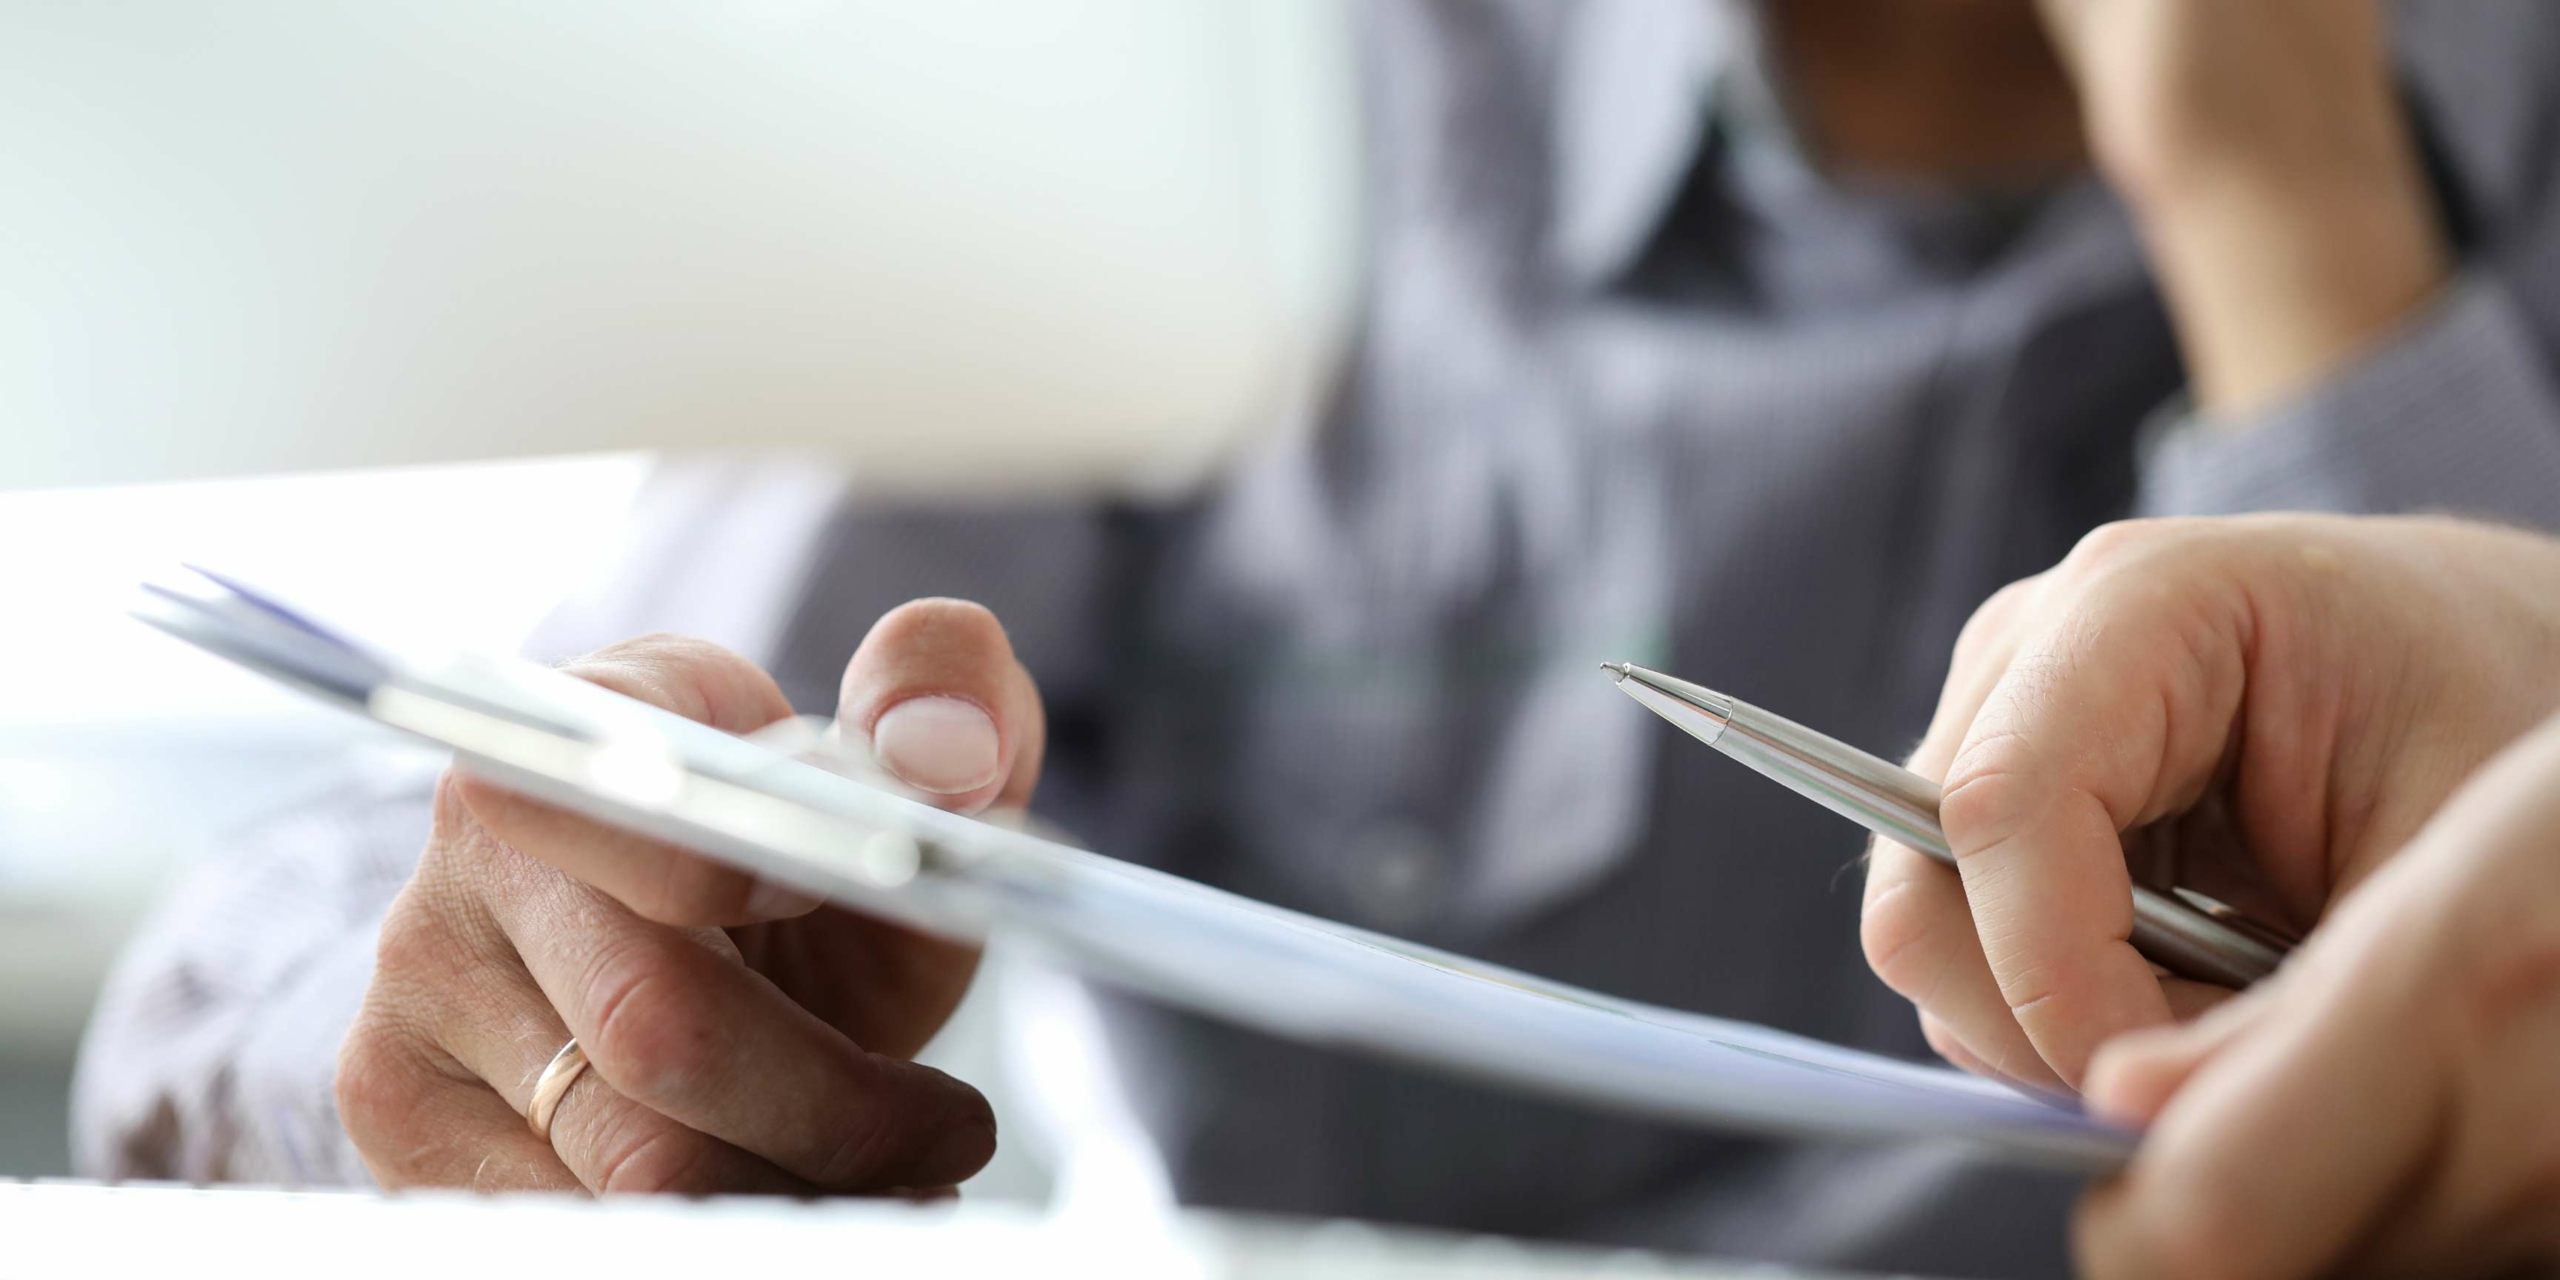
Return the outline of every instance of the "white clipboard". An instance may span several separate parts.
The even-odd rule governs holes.
[[[1923,1066],[1748,1024],[1617,999],[1263,903],[1073,847],[997,821],[961,817],[802,758],[783,743],[734,737],[526,660],[477,656],[407,658],[358,640],[239,583],[199,569],[182,585],[151,585],[135,615],[162,631],[354,713],[454,751],[459,768],[598,820],[689,848],[780,883],[953,938],[1024,937],[1084,975],[1230,1022],[1296,1040],[1341,1047],[1627,1114],[1705,1128],[1805,1139],[1964,1144],[1989,1161],[2097,1174],[2121,1165],[2135,1139],[2067,1105],[1943,1068]]]

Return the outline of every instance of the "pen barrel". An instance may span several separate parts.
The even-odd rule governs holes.
[[[1711,744],[1719,751],[1874,833],[1904,844],[1951,867],[1955,864],[1937,816],[1940,789],[1929,780],[1757,707],[1735,702],[1729,719]]]
[[[1914,849],[1951,868],[1956,863],[1937,816],[1941,789],[1925,778],[1760,708],[1736,701],[1712,745],[1721,752],[1870,831]],[[2284,956],[2283,948],[2175,898],[2138,885],[2133,888],[2134,920],[2130,940],[2144,956],[2180,977],[2242,989],[2273,972]]]
[[[2180,977],[2242,989],[2273,973],[2283,958],[2283,950],[2193,907],[2138,884],[2133,889],[2135,916],[2130,940],[2144,956]]]

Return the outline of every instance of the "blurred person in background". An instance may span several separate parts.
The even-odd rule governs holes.
[[[2553,206],[2560,17],[2530,0],[2440,0],[2387,14],[2365,0],[1824,0],[1496,5],[1397,0],[1365,8],[1370,283],[1356,349],[1323,419],[1186,502],[952,510],[868,504],[777,466],[666,475],[615,584],[560,616],[535,648],[557,656],[656,628],[723,635],[746,656],[660,639],[607,650],[582,672],[736,730],[797,709],[840,715],[902,777],[964,809],[1026,799],[1109,854],[1582,985],[1892,1052],[1927,1052],[1905,1006],[1860,963],[1850,826],[1632,715],[1591,670],[1605,656],[1692,672],[1849,740],[1883,747],[1920,734],[1961,621],[1997,586],[2053,562],[2092,526],[2127,513],[2440,508],[2560,525],[2560,221]],[[275,820],[211,863],[142,935],[101,1002],[76,1095],[76,1155],[89,1173],[210,1179],[649,1189],[889,1190],[964,1178],[993,1141],[983,1101],[906,1061],[965,989],[972,958],[469,786],[383,779]],[[1114,1056],[1186,1202],[1837,1264],[2018,1276],[2060,1267],[2070,1182],[1973,1168],[1949,1152],[1776,1146],[1611,1120],[1113,1000]],[[533,1073],[574,1032],[596,1057],[543,1145],[520,1119]]]

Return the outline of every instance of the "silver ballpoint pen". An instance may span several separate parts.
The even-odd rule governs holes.
[[[1689,682],[1629,664],[1603,664],[1622,691],[1705,744],[1877,834],[1906,845],[1952,868],[1956,864],[1939,821],[1940,787],[1917,774],[1742,701]],[[2134,921],[2130,940],[2145,957],[2180,977],[2243,988],[2275,970],[2290,943],[2219,901],[2183,888],[2161,893],[2137,884],[2133,889]]]

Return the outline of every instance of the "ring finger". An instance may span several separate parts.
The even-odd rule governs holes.
[[[770,1167],[834,1193],[950,1184],[975,1173],[993,1151],[994,1119],[977,1092],[932,1068],[865,1050],[739,961],[725,934],[708,930],[690,933],[647,922],[604,893],[521,856],[500,871],[507,883],[490,901],[492,914],[521,957],[523,978],[538,991],[525,1007],[540,1009],[551,1031],[516,1051],[533,1073],[573,1034],[593,1061],[589,1073],[636,1107],[770,1162]],[[529,1075],[518,1098],[530,1098]]]
[[[618,1093],[593,1069],[578,1071],[554,1109],[546,1143],[525,1124],[540,1080],[571,1034],[520,961],[510,958],[483,977],[500,990],[475,992],[467,1020],[445,1037],[447,1051],[485,1083],[518,1119],[493,1147],[531,1164],[521,1148],[543,1149],[590,1192],[669,1192],[685,1194],[815,1194],[815,1188],[749,1153],[685,1126]]]

